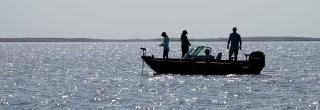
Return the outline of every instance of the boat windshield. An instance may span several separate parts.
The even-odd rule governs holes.
[[[192,48],[189,50],[183,58],[184,59],[190,59],[200,56],[205,56],[205,50],[207,50],[208,49],[211,53],[212,49],[213,48],[202,46],[198,46],[196,49]]]

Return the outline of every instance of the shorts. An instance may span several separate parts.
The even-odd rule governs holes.
[[[234,53],[235,56],[238,55],[238,50],[240,49],[236,48],[230,48],[229,51],[229,55],[232,55]]]

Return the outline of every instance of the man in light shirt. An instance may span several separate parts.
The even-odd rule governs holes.
[[[163,53],[163,59],[168,59],[169,45],[169,38],[167,34],[165,33],[167,32],[164,32],[160,35],[165,38],[163,40],[163,42],[158,46],[162,46],[164,48]]]

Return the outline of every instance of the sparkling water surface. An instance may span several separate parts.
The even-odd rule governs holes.
[[[146,65],[144,70],[144,74],[141,74],[142,61],[140,57],[142,54],[140,47],[146,47],[148,56],[152,54],[158,57],[162,57],[162,48],[157,46],[161,42],[130,42],[68,43],[55,43],[35,42],[33,43],[0,43],[0,109],[70,109],[74,110],[83,109],[210,109],[252,109],[256,110],[261,109],[287,109],[312,110],[319,109],[320,95],[320,42],[243,42],[243,49],[239,53],[239,59],[245,59],[243,54],[258,50],[263,51],[266,56],[266,67],[262,70],[261,75],[214,75],[210,76],[196,75],[192,76],[174,75],[153,75],[153,71]],[[201,45],[205,45],[213,48],[213,56],[220,52],[224,53],[222,59],[227,59],[226,42],[192,42],[192,46]],[[170,48],[169,57],[174,58],[180,57],[180,43],[176,43],[170,42]]]

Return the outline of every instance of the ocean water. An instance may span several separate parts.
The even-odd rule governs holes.
[[[320,42],[243,42],[243,49],[239,53],[239,59],[244,59],[243,54],[258,50],[263,51],[266,56],[266,67],[262,70],[261,75],[216,75],[210,76],[196,75],[192,76],[172,75],[153,75],[153,71],[146,65],[143,75],[141,72],[142,61],[140,57],[142,54],[140,47],[146,47],[148,56],[152,54],[160,58],[162,54],[162,48],[157,46],[161,42],[132,42],[66,43],[55,43],[35,42],[33,43],[0,43],[0,109],[69,109],[73,110],[86,109],[187,109],[231,109],[235,110],[244,109],[264,110],[269,109],[273,110],[282,109],[319,110],[320,94]],[[223,59],[227,58],[226,42],[192,42],[192,46],[201,45],[212,46],[214,55],[219,52],[223,52]],[[180,57],[180,43],[171,43],[170,48],[169,57]]]

